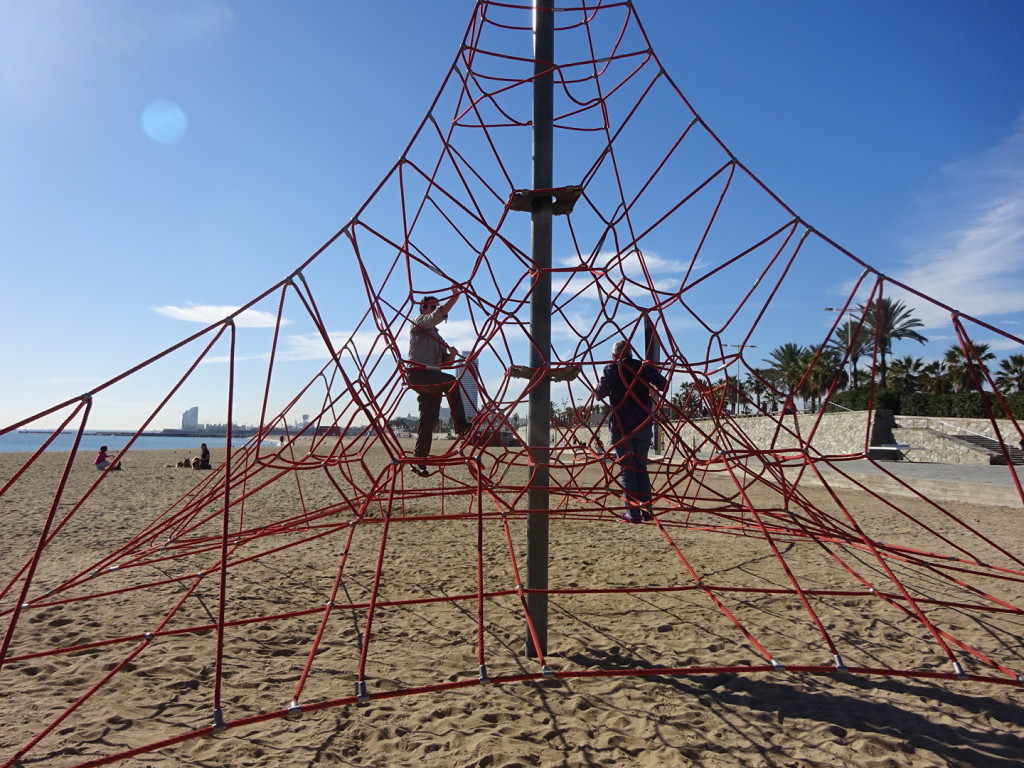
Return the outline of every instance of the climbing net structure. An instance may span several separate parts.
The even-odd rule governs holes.
[[[283,279],[230,316],[86,393],[9,426],[4,432],[49,423],[77,435],[71,454],[38,451],[0,480],[7,531],[0,601],[0,680],[11,725],[2,737],[5,766],[33,757],[95,766],[241,725],[398,696],[553,677],[786,673],[887,675],[1020,686],[1024,554],[994,517],[967,516],[878,459],[884,408],[877,386],[891,352],[881,315],[896,300],[945,317],[963,352],[965,388],[982,393],[984,428],[998,446],[1019,514],[1022,488],[1009,451],[1024,435],[978,349],[979,340],[1023,340],[887,278],[801,219],[725,147],[662,67],[630,2],[580,0],[556,11],[555,188],[530,190],[532,82],[531,3],[479,1],[437,96],[398,161],[345,226]],[[655,410],[656,446],[651,462],[653,520],[626,526],[608,417],[592,391],[621,338],[670,382]],[[412,459],[416,401],[405,380],[408,328],[424,295],[449,296],[454,286],[462,293],[441,331],[463,354],[453,366],[472,404],[470,432],[436,438],[430,458]],[[152,487],[145,508],[127,499],[134,443],[161,417],[216,391],[228,426],[245,413],[259,431],[244,447],[229,441],[213,470]],[[80,435],[110,421],[112,405],[128,379],[151,383],[152,411],[119,455],[128,470],[94,472]],[[530,299],[542,274],[529,253],[532,199],[550,195],[554,214],[550,363],[531,367]],[[522,642],[534,629],[525,577],[527,518],[548,515],[551,533],[549,656],[525,657]],[[577,648],[600,646],[603,615],[629,611],[636,630],[636,663],[602,664],[557,650],[571,636]],[[131,726],[90,752],[61,751],[67,734],[110,697],[132,701]],[[531,392],[543,383],[551,388],[550,450],[531,451],[524,417]],[[794,339],[810,350],[780,377],[762,361],[772,348]],[[547,464],[549,509],[528,509],[537,461]],[[862,410],[829,407],[858,374]],[[820,312],[825,284],[844,287],[833,315]],[[786,632],[771,629],[767,614],[786,614]],[[7,682],[33,678],[31,696]],[[616,558],[615,578],[595,566]],[[433,474],[421,479],[410,470],[422,462]]]

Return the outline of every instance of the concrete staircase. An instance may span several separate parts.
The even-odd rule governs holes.
[[[1001,465],[1008,463],[1003,453],[1003,446],[999,441],[979,435],[967,434],[944,434],[946,438],[966,443],[982,449],[988,452],[990,457],[990,464]],[[1024,451],[1019,447],[1006,445],[1006,450],[1010,460],[1009,463],[1015,465],[1024,465]]]

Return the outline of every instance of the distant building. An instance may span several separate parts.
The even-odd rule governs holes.
[[[491,446],[510,446],[519,445],[519,441],[507,427],[506,423],[500,413],[492,408],[480,413],[480,399],[478,383],[479,377],[478,365],[475,360],[464,366],[458,377],[466,419],[474,422],[474,431],[472,439],[475,445],[480,447]],[[464,357],[469,357],[469,352],[463,352]]]
[[[182,416],[181,425],[182,430],[194,430],[198,429],[199,423],[199,408],[196,406],[185,411]]]
[[[478,375],[478,367],[475,360],[463,366],[458,378],[464,410],[467,421],[472,421],[478,411],[479,392],[477,384]],[[463,351],[463,356],[469,358],[469,352]]]

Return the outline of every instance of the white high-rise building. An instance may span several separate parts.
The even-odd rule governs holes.
[[[198,428],[199,422],[199,409],[197,405],[185,411],[182,416],[181,426],[182,430],[194,430]]]
[[[479,391],[477,385],[478,367],[475,360],[463,366],[458,376],[461,394],[466,420],[471,422],[478,412]],[[463,356],[468,358],[469,352],[464,351]]]

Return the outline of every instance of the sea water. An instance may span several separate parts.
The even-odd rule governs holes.
[[[226,437],[203,437],[167,436],[155,434],[146,434],[138,437],[131,447],[131,451],[148,450],[175,450],[192,455],[198,455],[200,446],[204,442],[213,450],[226,448],[227,442]],[[0,436],[0,453],[15,452],[36,452],[52,433],[31,431],[13,431]],[[130,439],[130,435],[88,432],[83,434],[79,446],[80,451],[93,452],[106,445],[110,451],[117,452],[122,450]],[[75,437],[74,432],[61,432],[47,448],[47,452],[67,452],[72,449]],[[243,446],[252,438],[232,438],[232,447]],[[278,440],[264,441],[265,444],[277,444]]]

